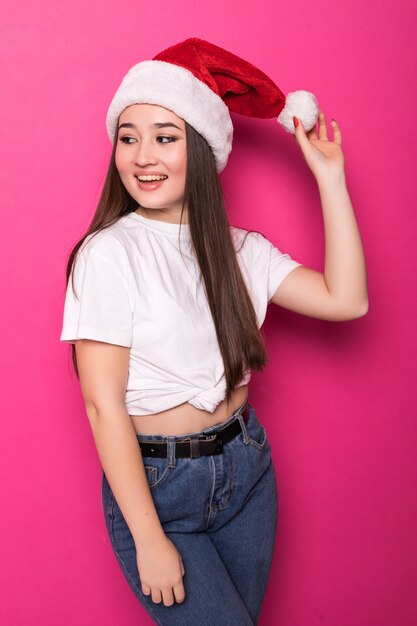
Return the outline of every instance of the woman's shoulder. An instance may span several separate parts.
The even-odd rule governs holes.
[[[80,248],[80,255],[86,260],[90,255],[104,257],[108,260],[112,261],[116,261],[121,258],[126,256],[127,251],[126,246],[128,238],[123,217],[112,224],[92,233],[88,234],[84,240]]]
[[[231,224],[230,229],[236,252],[244,255],[255,256],[260,254],[264,251],[269,250],[270,242],[262,232],[254,230],[248,230]]]

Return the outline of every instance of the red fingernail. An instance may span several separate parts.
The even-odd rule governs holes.
[[[298,127],[299,123],[299,122],[296,116],[293,116],[293,122],[295,127]]]

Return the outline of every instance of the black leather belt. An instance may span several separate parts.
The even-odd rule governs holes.
[[[240,421],[236,415],[236,418],[226,426],[212,435],[200,435],[175,442],[175,456],[185,458],[196,458],[205,455],[220,454],[224,451],[222,446],[242,432]],[[139,445],[141,450],[142,456],[167,457],[167,441],[141,441],[138,434]],[[243,417],[245,423],[247,423],[249,415],[249,408],[248,403],[246,400],[244,408],[240,413]]]

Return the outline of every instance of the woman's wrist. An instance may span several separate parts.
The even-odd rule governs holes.
[[[133,537],[136,548],[138,548],[142,545],[146,544],[147,545],[155,543],[162,539],[166,537],[166,535],[158,519],[158,523],[153,525],[150,529],[146,531],[142,529],[139,535],[133,535]]]
[[[329,188],[341,188],[346,187],[346,179],[345,170],[338,170],[331,173],[327,172],[326,175],[316,177],[316,181],[319,189]]]

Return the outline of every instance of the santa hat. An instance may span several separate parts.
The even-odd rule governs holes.
[[[214,154],[217,171],[223,171],[232,147],[233,126],[229,111],[256,118],[277,118],[278,123],[291,133],[295,132],[293,121],[294,114],[302,122],[306,132],[314,127],[318,116],[318,106],[316,98],[311,92],[300,90],[285,95],[266,74],[245,60],[213,44],[198,38],[190,38],[168,48],[151,59],[132,66],[124,77],[111,102],[107,113],[106,126],[110,140],[114,141],[119,115],[129,105],[143,103],[159,105],[170,110],[189,124],[206,139]]]

